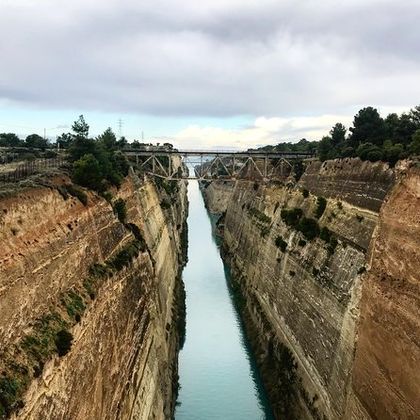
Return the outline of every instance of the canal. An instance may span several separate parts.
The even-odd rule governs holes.
[[[232,420],[244,420],[273,419],[271,412],[244,334],[239,316],[235,309],[233,296],[227,282],[229,273],[220,256],[215,239],[212,233],[211,220],[205,208],[197,181],[190,181],[188,188],[189,207],[188,226],[189,231],[188,254],[188,262],[182,274],[186,290],[186,340],[179,356],[180,389],[175,416],[176,420],[205,420],[209,419]]]

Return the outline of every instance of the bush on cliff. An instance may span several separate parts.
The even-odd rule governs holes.
[[[73,339],[73,335],[68,331],[64,329],[61,329],[63,330],[58,331],[56,335],[55,342],[57,350],[58,355],[61,357],[65,355],[70,351]]]
[[[114,212],[117,216],[120,222],[124,224],[126,223],[127,215],[126,205],[124,200],[120,198],[114,202],[113,207]]]
[[[303,213],[302,209],[298,208],[295,208],[291,209],[282,209],[281,212],[281,217],[284,222],[288,225],[296,229],[298,225],[300,220],[303,215]]]
[[[287,246],[287,242],[283,240],[284,239],[280,236],[277,236],[275,240],[275,245],[284,253],[286,250]]]
[[[306,239],[311,240],[315,239],[320,233],[320,229],[317,221],[314,219],[303,217],[300,221],[298,226],[298,230],[304,235]]]
[[[318,220],[322,216],[326,208],[327,202],[327,200],[323,197],[318,197],[317,200],[317,207],[315,211],[315,216]]]

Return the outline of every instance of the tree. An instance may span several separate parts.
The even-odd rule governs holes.
[[[410,145],[409,149],[411,153],[416,155],[420,155],[420,129],[418,129],[414,134],[412,138],[412,141]]]
[[[60,148],[67,148],[70,146],[73,139],[73,136],[69,133],[62,133],[61,135],[57,137],[57,144],[58,144]]]
[[[17,135],[13,133],[0,133],[0,147],[16,147],[21,145],[21,141]]]
[[[420,105],[419,105],[412,109],[411,109],[409,114],[411,121],[415,124],[416,128],[416,129],[420,129]]]
[[[329,159],[334,158],[334,151],[331,138],[325,135],[319,143],[318,148],[318,152],[319,158],[322,162]]]
[[[386,140],[383,145],[383,157],[388,163],[389,161],[390,166],[394,166],[398,160],[402,158],[404,155],[404,147],[402,144],[398,143],[394,145],[392,144],[391,140]]]
[[[123,136],[117,141],[117,146],[119,149],[123,149],[124,147],[128,145],[128,143],[127,139]]]
[[[330,135],[332,142],[333,145],[336,145],[344,143],[347,130],[345,126],[344,125],[340,123],[336,123],[333,127],[330,132]]]
[[[377,146],[371,143],[363,143],[357,148],[356,152],[358,157],[362,160],[368,160],[373,162],[379,160],[383,159],[383,153],[380,147]]]
[[[25,142],[25,146],[29,147],[38,148],[43,148],[47,147],[48,143],[47,140],[37,134],[31,134],[26,137]]]
[[[73,171],[73,178],[76,183],[83,186],[99,191],[101,191],[103,188],[102,180],[103,176],[98,160],[91,154],[86,154],[78,160],[74,162]]]
[[[385,123],[387,135],[388,140],[389,139],[394,139],[396,138],[396,134],[399,126],[399,118],[398,114],[394,113],[390,113],[385,119]]]
[[[70,160],[74,162],[82,157],[87,154],[96,155],[96,146],[94,140],[85,137],[75,136],[71,142],[69,150]]]
[[[75,137],[88,138],[89,132],[89,126],[86,122],[83,115],[80,115],[78,119],[73,123],[72,128],[73,132],[75,133]]]
[[[371,107],[367,107],[360,110],[354,118],[353,126],[350,130],[352,134],[350,141],[350,145],[356,147],[360,144],[365,143],[370,143],[380,145],[383,143],[386,133],[386,128],[384,120],[381,117],[377,109]]]
[[[104,131],[104,133],[97,137],[97,141],[101,143],[105,149],[111,151],[111,150],[115,150],[117,147],[117,140],[115,135],[110,127]]]

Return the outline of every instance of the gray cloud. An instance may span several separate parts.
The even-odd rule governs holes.
[[[48,0],[44,2],[4,1],[0,7],[0,98],[18,103],[48,107],[79,108],[107,111],[149,113],[154,115],[211,116],[250,115],[283,116],[346,112],[360,105],[401,106],[414,106],[420,97],[420,29],[420,5],[417,0],[406,0],[403,4],[388,0],[316,1],[220,1],[155,1],[113,0],[105,2],[97,0],[74,0],[69,4]]]

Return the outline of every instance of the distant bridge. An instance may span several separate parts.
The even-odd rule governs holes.
[[[262,179],[267,180],[275,178],[283,178],[289,174],[295,161],[314,157],[313,153],[299,152],[291,152],[237,151],[185,150],[154,148],[150,150],[125,149],[124,154],[129,158],[136,161],[137,166],[147,174],[171,180],[188,179],[208,180],[215,179]],[[179,156],[186,165],[194,168],[193,173],[186,174],[173,165],[172,157]]]

